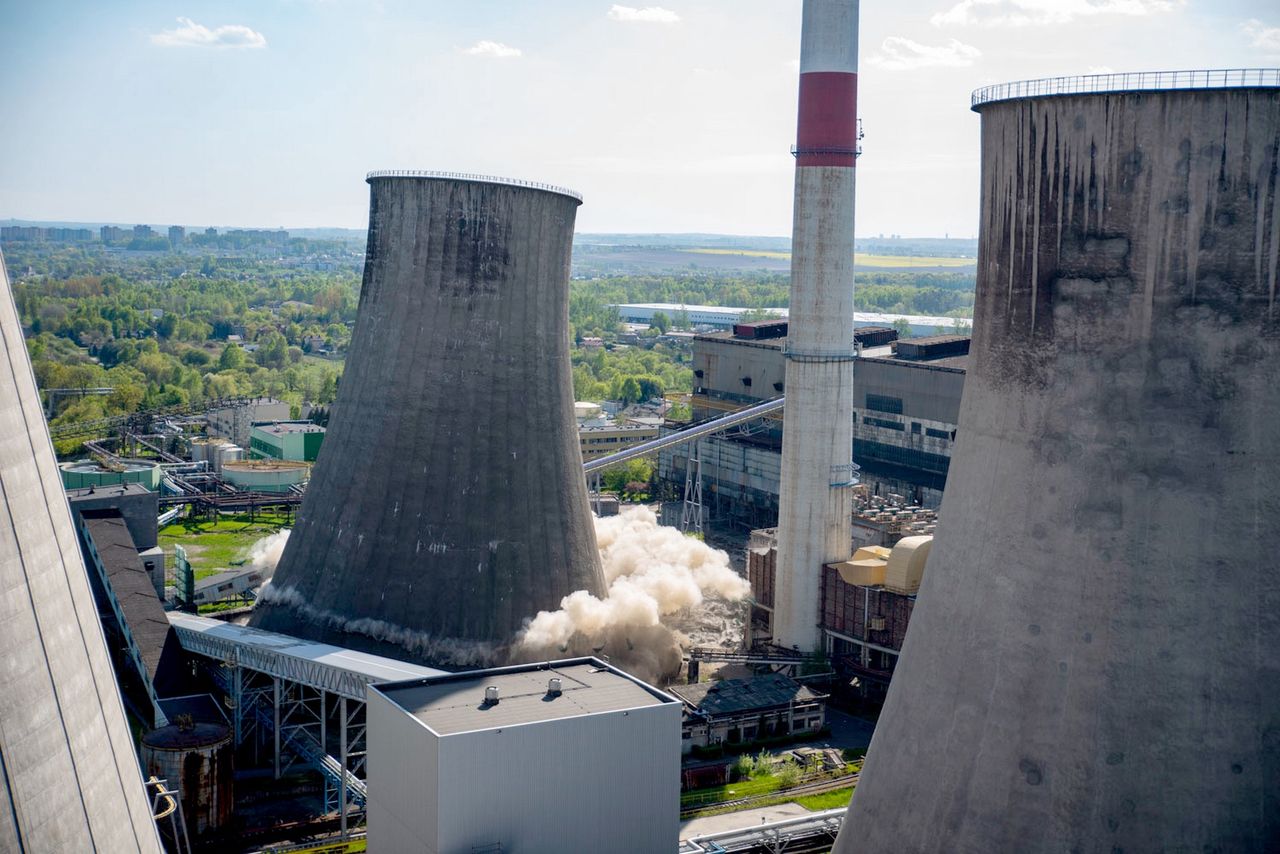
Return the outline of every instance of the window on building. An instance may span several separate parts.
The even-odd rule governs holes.
[[[911,429],[911,433],[917,435],[921,434],[921,429],[922,425],[918,422],[912,422]]]
[[[901,422],[867,416],[863,420],[865,424],[903,432],[905,428]]]
[[[903,414],[903,402],[901,398],[870,393],[866,393],[866,408],[872,410],[894,414]]]
[[[928,437],[946,440],[952,439],[953,435],[952,432],[940,430],[933,428],[926,428],[925,433]]]

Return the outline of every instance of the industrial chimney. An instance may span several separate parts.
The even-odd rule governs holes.
[[[0,426],[0,586],[5,592],[0,617],[0,760],[0,851],[50,852],[63,851],[161,852],[161,845],[145,792],[140,769],[50,441],[3,259],[0,255]]]
[[[481,662],[540,610],[554,610],[568,593],[583,589],[601,597],[604,585],[586,494],[575,419],[568,345],[568,277],[577,195],[568,190],[480,176],[373,172],[367,257],[356,328],[330,426],[293,533],[252,623],[258,627],[388,655],[440,664]]]
[[[1280,183],[1280,69],[1059,78],[981,89],[972,101],[982,120],[982,195],[974,346],[940,523],[906,641],[836,852],[1063,851],[1264,851],[1280,840],[1280,364]]]
[[[779,509],[777,580],[773,627],[774,643],[809,651],[820,647],[818,624],[822,564],[848,559],[851,553],[850,488],[857,481],[851,460],[853,400],[852,395],[855,165],[858,141],[856,98],[859,5],[857,0],[804,0],[802,25],[790,305],[785,377],[786,423],[783,439]]]

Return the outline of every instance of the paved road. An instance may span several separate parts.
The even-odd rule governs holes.
[[[716,816],[692,819],[682,823],[680,833],[681,840],[700,835],[741,828],[808,814],[810,811],[795,803],[785,803],[777,805],[734,812]]]
[[[869,745],[876,724],[863,718],[853,716],[839,710],[828,708],[826,712],[826,720],[832,731],[828,738],[806,743],[816,747],[859,748],[866,749]]]

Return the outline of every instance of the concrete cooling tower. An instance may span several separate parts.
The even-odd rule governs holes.
[[[974,94],[982,125],[981,223],[974,348],[940,523],[916,610],[837,852],[1274,851],[1280,836],[1280,300],[1280,71],[1110,76],[1014,84]]]
[[[580,589],[602,596],[604,585],[586,493],[573,405],[567,306],[571,246],[578,196],[567,190],[485,177],[432,173],[373,173],[367,255],[356,329],[329,428],[292,535],[252,621],[258,627],[388,655],[448,665],[485,662],[538,611],[557,609],[563,596]]]
[[[0,256],[0,444],[0,582],[5,594],[0,600],[0,806],[0,851],[47,852],[86,851],[161,852],[144,785],[51,445],[18,317]]]

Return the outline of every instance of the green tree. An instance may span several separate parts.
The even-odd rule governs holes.
[[[288,346],[287,341],[281,333],[273,329],[258,338],[258,349],[255,354],[255,360],[260,366],[278,369],[284,367],[288,358]]]
[[[233,343],[228,343],[224,348],[219,359],[219,371],[236,370],[243,368],[245,361],[245,355],[243,350],[237,345]]]
[[[779,319],[779,317],[777,313],[768,309],[762,308],[752,308],[742,313],[737,320],[741,323],[756,322]]]
[[[665,313],[658,311],[653,314],[650,321],[650,328],[656,330],[661,334],[665,334],[670,327],[671,321]]]
[[[640,383],[635,376],[627,376],[620,379],[615,387],[614,398],[626,404],[637,402],[643,399]]]
[[[655,467],[651,459],[639,458],[609,468],[603,471],[601,477],[602,486],[605,490],[617,493],[627,491],[628,484],[651,484],[655,471]]]
[[[899,338],[908,338],[912,337],[912,333],[911,324],[904,318],[898,318],[892,323],[892,327],[897,331]]]

